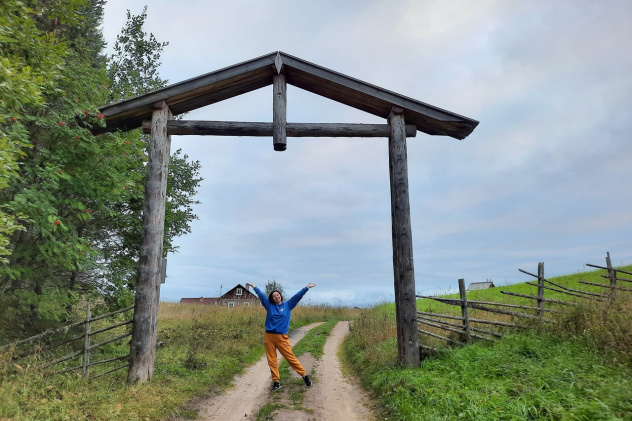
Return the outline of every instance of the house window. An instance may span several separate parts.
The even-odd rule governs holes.
[[[228,307],[230,308],[235,306],[235,303],[231,301],[230,300],[227,304]]]
[[[249,306],[250,304],[250,302],[248,301],[244,301],[243,304],[243,306]]]
[[[243,295],[243,289],[241,288],[237,288],[236,291],[236,295],[240,296]]]

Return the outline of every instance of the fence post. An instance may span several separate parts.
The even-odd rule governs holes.
[[[608,275],[610,282],[610,303],[614,302],[617,298],[616,279],[616,271],[614,270],[612,266],[610,256],[608,251],[607,253],[606,260],[608,271]]]
[[[544,302],[543,298],[544,294],[544,263],[539,261],[538,266],[538,279],[537,302],[538,312],[541,320],[543,319],[544,313]]]
[[[91,317],[91,313],[90,304],[89,301],[87,305],[86,316],[86,324],[84,340],[83,359],[83,377],[86,378],[88,377],[89,367],[89,354],[90,340],[91,322],[90,324]]]
[[[469,316],[467,302],[466,290],[465,286],[464,279],[458,279],[459,290],[461,303],[461,310],[463,319],[463,323],[465,332],[465,341],[470,344],[471,341],[471,335],[469,321]]]

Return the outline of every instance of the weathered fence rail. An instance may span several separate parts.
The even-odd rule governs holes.
[[[82,356],[81,365],[64,369],[50,374],[59,374],[82,369],[83,378],[89,378],[90,368],[99,365],[124,360],[129,360],[129,354],[94,362],[90,362],[90,352],[106,345],[131,336],[131,331],[107,339],[93,344],[92,339],[95,335],[132,324],[133,318],[95,330],[91,330],[93,322],[108,318],[124,312],[132,310],[134,306],[129,307],[96,317],[92,317],[89,303],[87,307],[85,320],[55,329],[50,329],[37,335],[0,346],[0,350],[13,348],[14,352],[10,360],[15,361],[37,354],[39,355],[83,339],[83,348],[40,364],[38,368],[45,369]],[[70,338],[61,340],[46,346],[33,347],[29,350],[16,354],[17,347],[39,341],[54,334],[62,332],[68,332],[72,329],[84,325],[84,332]],[[127,363],[91,377],[96,378],[127,367]]]
[[[580,280],[579,283],[600,287],[608,290],[608,293],[598,293],[569,288],[544,278],[544,263],[539,263],[537,275],[521,269],[518,271],[537,278],[537,283],[526,282],[526,284],[537,288],[537,295],[522,294],[508,291],[499,291],[503,294],[534,300],[536,306],[484,301],[468,300],[464,280],[458,280],[460,298],[452,298],[416,295],[417,298],[430,299],[448,305],[461,307],[461,316],[423,311],[417,311],[418,332],[423,334],[452,344],[461,346],[470,342],[474,339],[491,340],[502,337],[502,332],[482,328],[480,324],[492,325],[502,328],[528,328],[529,326],[518,323],[483,319],[471,317],[470,309],[547,323],[552,321],[544,317],[545,313],[554,313],[560,310],[545,307],[546,304],[570,306],[578,304],[575,302],[543,297],[546,290],[583,299],[599,301],[612,301],[616,299],[618,291],[628,291],[632,292],[632,288],[624,287],[617,285],[617,281],[632,282],[630,279],[622,278],[617,274],[632,274],[612,267],[609,252],[607,254],[605,267],[590,264],[586,266],[607,270],[609,274],[601,276],[609,280],[609,284],[602,284]],[[446,336],[420,327],[428,326],[438,330],[458,335]],[[421,349],[436,351],[436,347],[420,344]],[[508,310],[496,307],[502,307],[523,310],[519,311]],[[454,319],[459,322],[447,322]]]

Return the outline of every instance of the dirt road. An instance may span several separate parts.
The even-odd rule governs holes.
[[[373,416],[369,406],[369,400],[365,392],[352,381],[344,378],[337,352],[342,341],[349,331],[349,322],[339,322],[332,331],[326,342],[321,360],[316,360],[308,354],[300,357],[301,362],[308,373],[314,372],[314,385],[306,391],[301,410],[281,408],[270,415],[275,421],[292,420],[346,421],[355,420],[372,420]],[[235,377],[232,387],[228,389],[221,395],[199,402],[195,406],[199,411],[199,420],[255,420],[259,409],[265,405],[272,402],[270,373],[265,356],[255,364],[248,368],[244,374]],[[290,343],[293,345],[303,338],[307,332],[319,324],[312,324],[299,329],[290,336]]]

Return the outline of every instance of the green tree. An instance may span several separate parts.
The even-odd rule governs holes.
[[[106,297],[111,303],[120,306],[127,304],[131,300],[137,279],[137,263],[139,258],[142,229],[142,211],[144,199],[144,181],[146,176],[145,159],[136,161],[138,165],[130,170],[140,178],[128,200],[116,210],[120,216],[114,223],[116,227],[115,234],[111,231],[106,232],[100,243],[104,258],[101,266],[103,275],[106,280]],[[147,7],[138,15],[133,15],[127,10],[127,20],[114,45],[114,54],[110,57],[106,72],[111,86],[109,99],[113,101],[130,98],[166,86],[168,82],[160,78],[158,70],[161,53],[168,43],[157,41],[153,34],[147,33],[143,30],[147,16]],[[191,206],[200,202],[194,199],[198,185],[203,180],[199,176],[201,166],[199,161],[189,161],[179,148],[170,158],[169,172],[167,184],[167,198],[165,220],[165,234],[163,248],[164,256],[178,250],[173,244],[174,238],[190,232],[190,222],[197,218]],[[149,135],[143,135],[138,129],[126,134],[142,150],[145,157],[149,142]]]
[[[27,134],[21,114],[23,107],[41,106],[44,102],[45,91],[55,87],[62,76],[61,70],[67,51],[66,45],[58,40],[55,31],[59,31],[59,23],[62,19],[71,22],[77,19],[73,12],[83,1],[51,2],[40,3],[33,1],[11,0],[3,0],[0,18],[0,205],[0,263],[8,263],[7,256],[11,254],[10,241],[11,237],[24,227],[20,221],[28,219],[28,216],[13,208],[2,199],[7,197],[5,190],[18,174],[18,162],[25,155],[23,150],[28,144]]]
[[[140,225],[145,182],[146,140],[138,131],[94,136],[87,128],[106,124],[97,109],[110,99],[126,96],[124,85],[110,82],[102,53],[103,41],[98,26],[101,20],[103,0],[51,2],[43,1],[4,1],[0,33],[3,65],[0,83],[1,142],[0,205],[0,248],[5,264],[0,265],[0,330],[10,336],[38,330],[63,320],[79,299],[104,296],[108,304],[118,306],[129,303],[133,294],[140,241]],[[178,150],[172,158],[165,252],[174,251],[171,238],[190,231],[189,222],[195,218],[191,207],[198,182],[199,163],[188,163]],[[166,83],[159,80],[145,87],[149,90]],[[7,15],[4,5],[12,7]],[[134,70],[119,67],[121,72]]]
[[[285,294],[282,285],[273,278],[273,280],[269,280],[266,282],[265,289],[265,294],[269,296],[269,294],[276,290],[277,292],[278,290],[281,295],[285,300]]]
[[[147,17],[147,8],[146,5],[140,15],[132,15],[128,9],[127,14],[127,21],[121,32],[117,37],[113,47],[114,53],[110,58],[107,70],[108,77],[112,86],[109,100],[113,101],[137,96],[166,86],[168,82],[160,78],[158,70],[160,65],[160,56],[165,47],[168,46],[168,42],[159,42],[152,33],[147,33],[143,30]]]
[[[11,113],[10,125],[3,127],[3,136],[12,152],[3,156],[4,177],[0,197],[0,207],[18,225],[4,240],[5,265],[0,266],[0,303],[2,323],[16,329],[35,328],[39,323],[59,319],[64,309],[77,298],[76,292],[69,288],[69,283],[76,281],[80,272],[90,265],[92,254],[83,230],[91,214],[87,212],[90,186],[86,186],[86,177],[97,165],[101,152],[112,148],[112,139],[101,142],[76,124],[73,116],[86,109],[85,118],[99,120],[95,107],[106,99],[105,78],[100,50],[103,44],[98,31],[92,31],[93,40],[74,37],[89,20],[88,15],[98,21],[101,11],[99,3],[80,0],[56,1],[3,1],[1,46],[2,50],[3,70],[0,94],[4,100],[2,114]],[[111,177],[106,176],[104,183],[112,182]]]

